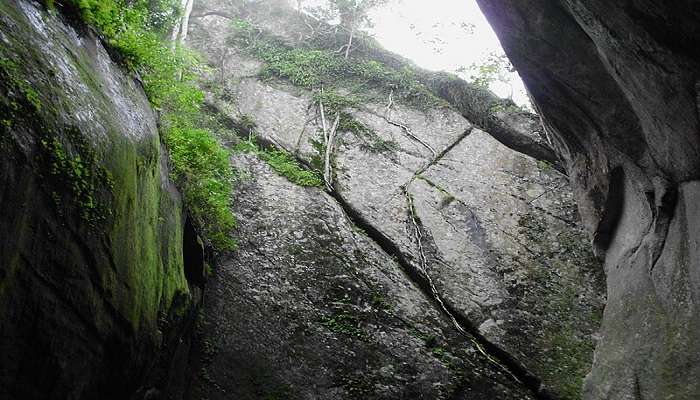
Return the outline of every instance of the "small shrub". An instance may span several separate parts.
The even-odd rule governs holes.
[[[232,23],[232,34],[228,41],[233,45],[246,49],[249,54],[265,62],[261,77],[276,77],[288,80],[293,85],[308,89],[328,88],[342,86],[352,88],[358,96],[366,96],[368,83],[373,87],[395,92],[396,96],[422,108],[444,104],[418,81],[416,74],[410,67],[396,69],[375,60],[346,59],[340,54],[332,50],[321,48],[293,48],[268,35],[258,32],[248,21],[237,20]]]
[[[235,242],[230,237],[230,233],[235,226],[235,219],[229,208],[231,201],[231,192],[233,173],[229,163],[229,153],[221,147],[211,133],[205,130],[195,128],[187,124],[180,124],[170,121],[165,131],[164,139],[169,151],[174,181],[182,189],[187,207],[203,231],[204,235],[216,249],[231,249],[235,247]]]
[[[301,186],[322,187],[324,183],[322,179],[316,171],[304,169],[294,157],[286,151],[279,149],[261,149],[255,142],[255,138],[252,137],[247,140],[239,142],[235,147],[235,151],[253,153],[266,162],[275,171],[286,178],[291,182]]]

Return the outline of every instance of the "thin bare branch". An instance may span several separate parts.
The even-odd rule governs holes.
[[[383,117],[386,122],[390,124],[398,127],[402,129],[407,136],[416,141],[422,145],[426,148],[432,153],[433,157],[437,157],[437,152],[428,144],[413,134],[411,130],[405,125],[392,120],[391,117],[391,113],[393,105],[393,90],[391,90],[389,97],[389,101],[386,107],[385,115]]]

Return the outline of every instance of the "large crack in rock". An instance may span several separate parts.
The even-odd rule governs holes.
[[[386,104],[369,101],[348,112],[372,131],[372,137],[340,131],[334,157],[335,184],[333,194],[350,214],[388,252],[397,256],[403,268],[429,296],[432,289],[421,282],[420,271],[424,269],[448,311],[487,347],[492,355],[544,397],[551,393],[566,399],[579,399],[580,386],[590,364],[595,333],[604,300],[599,268],[589,249],[565,178],[550,166],[513,151],[464,119],[465,112],[444,105],[421,110],[394,100],[390,120],[407,127],[420,141],[408,136],[403,128],[386,120]],[[217,68],[210,77],[208,100],[215,108],[233,120],[254,119],[259,140],[288,150],[309,166],[319,154],[312,140],[320,140],[320,124],[311,93],[276,79],[256,79],[262,65],[239,49],[226,45],[229,20],[241,12],[235,5],[201,4],[195,15],[208,15],[192,20],[191,44],[202,51]],[[297,35],[278,24],[290,15],[280,11],[250,15],[254,8],[246,9],[246,17],[265,22],[275,15],[278,34],[297,39]],[[510,134],[520,129],[529,142],[537,142],[540,133],[530,130],[535,125],[511,123]],[[411,215],[420,221],[421,240],[418,244]],[[211,10],[226,11],[228,17],[213,14]],[[393,145],[374,148],[371,143],[389,143]],[[413,208],[407,203],[406,192],[412,197]],[[287,29],[295,25],[285,20],[283,26]],[[434,155],[420,140],[436,151]]]
[[[199,348],[201,357],[192,368],[196,373],[188,398],[229,399],[289,398],[308,399],[327,398],[340,399],[452,398],[531,399],[529,392],[480,352],[478,348],[455,331],[444,317],[404,274],[396,261],[350,222],[337,202],[319,188],[301,188],[281,177],[253,155],[237,155],[233,165],[247,177],[236,188],[239,250],[221,259],[207,290],[204,317],[200,327]]]

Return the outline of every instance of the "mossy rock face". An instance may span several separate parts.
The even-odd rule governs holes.
[[[182,248],[183,216],[181,198],[170,182],[153,114],[142,91],[132,77],[112,61],[98,39],[82,27],[74,28],[55,13],[39,9],[34,3],[10,0],[0,4],[0,82],[1,134],[0,145],[0,285],[0,334],[3,338],[0,354],[0,398],[127,398],[137,389],[148,365],[191,305],[191,293],[184,275]]]
[[[414,271],[425,270],[434,283],[435,291],[471,329],[535,377],[543,389],[565,400],[580,400],[582,381],[590,369],[595,336],[605,298],[600,266],[590,253],[588,239],[579,221],[571,191],[551,149],[541,136],[542,126],[538,118],[489,92],[446,74],[423,71],[359,36],[349,61],[336,51],[344,42],[341,37],[334,43],[329,32],[320,43],[298,13],[270,0],[251,3],[231,0],[227,5],[201,0],[197,13],[211,14],[193,21],[189,42],[207,57],[214,68],[205,87],[209,102],[229,118],[254,120],[257,139],[285,149],[312,169],[322,170],[326,146],[319,103],[323,101],[327,126],[338,116],[339,125],[331,161],[335,195],[385,239]],[[321,326],[334,333],[365,340],[358,317],[341,308],[319,320]],[[431,339],[430,353],[446,365],[452,364],[450,349]],[[420,85],[420,91],[447,101],[448,105],[406,95]],[[363,385],[348,385],[344,375],[335,380],[364,396]],[[310,250],[298,242],[292,250],[295,256]],[[227,19],[213,12],[227,12]],[[319,61],[310,68],[309,60]]]

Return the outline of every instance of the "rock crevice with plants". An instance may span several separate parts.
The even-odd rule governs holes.
[[[400,398],[425,382],[425,374],[405,371],[393,360],[405,357],[408,349],[456,358],[451,362],[481,365],[470,373],[449,367],[442,377],[429,377],[442,388],[438,394],[418,391],[430,398],[469,398],[474,395],[493,396],[491,383],[478,390],[473,382],[483,369],[494,371],[511,386],[501,389],[505,398],[580,398],[579,390],[590,365],[595,333],[604,301],[601,273],[581,227],[567,182],[544,138],[537,118],[481,89],[450,76],[424,71],[380,48],[370,39],[356,33],[349,56],[336,50],[349,39],[342,29],[337,32],[278,2],[201,2],[193,10],[187,43],[202,54],[211,68],[202,81],[215,130],[235,151],[231,159],[251,170],[234,191],[236,215],[247,215],[237,235],[241,247],[221,264],[213,283],[216,293],[208,304],[199,335],[201,353],[189,398],[238,396],[251,399],[282,384],[290,398]],[[390,272],[436,313],[442,333],[433,340],[446,343],[435,349],[411,346],[411,329],[391,326],[390,319],[338,313],[328,290],[345,292],[355,307],[371,307],[371,284],[377,271]],[[258,382],[249,376],[244,387],[226,377],[241,359],[255,360],[257,375],[269,377]],[[287,363],[288,350],[314,371],[323,371],[329,377],[305,383]],[[359,397],[347,386],[332,384],[339,377],[367,376]],[[236,257],[246,258],[245,264],[267,265],[264,279],[282,283],[251,284],[252,270]],[[343,281],[330,289],[323,275],[338,275],[336,262],[361,285]],[[260,294],[260,285],[294,293],[304,312],[282,295],[271,297]],[[345,235],[358,236],[369,244],[361,246],[363,258],[343,244]],[[242,339],[239,323],[266,336]],[[339,261],[320,263],[312,257],[332,251]],[[296,167],[287,169],[276,166],[281,153]],[[263,327],[277,312],[295,315]],[[395,294],[379,292],[383,304],[398,300]],[[390,259],[375,264],[363,261],[369,254]],[[393,313],[402,320],[415,319],[399,307]],[[292,341],[294,350],[279,347],[280,336]],[[315,179],[299,180],[299,170],[315,175]],[[328,334],[338,344],[321,346]],[[456,347],[447,338],[456,336],[462,343]],[[283,176],[269,183],[271,171]],[[458,98],[459,87],[472,90]],[[251,350],[268,345],[276,351]],[[414,369],[428,368],[417,359]],[[242,305],[238,296],[251,299]]]
[[[0,248],[0,397],[11,399],[319,399],[581,399],[580,387],[589,370],[605,297],[600,267],[590,248],[563,168],[536,116],[452,75],[426,71],[385,50],[359,30],[364,10],[347,11],[349,2],[335,1],[341,24],[333,24],[274,0],[242,1],[9,0],[0,6],[1,139],[0,146]]]

